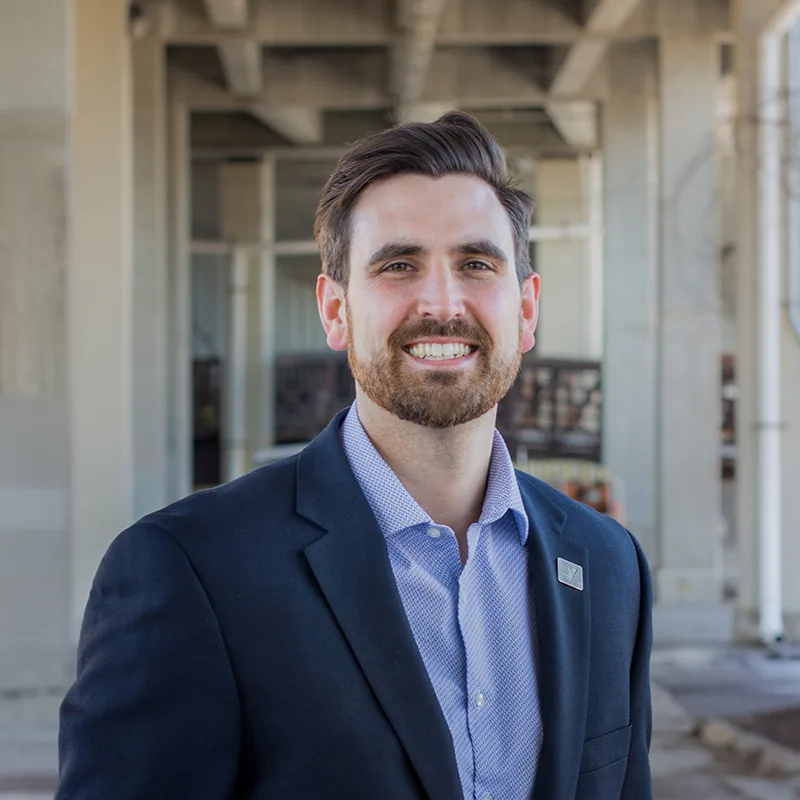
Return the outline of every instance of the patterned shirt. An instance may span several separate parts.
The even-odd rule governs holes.
[[[527,550],[528,522],[510,456],[501,435],[495,430],[487,488],[480,519],[467,532],[468,556],[463,569],[454,530],[432,520],[408,492],[377,451],[361,425],[355,402],[342,425],[341,436],[347,458],[385,537],[390,562],[407,618],[452,738],[465,800],[530,800],[543,736],[536,667],[536,630],[529,579]]]

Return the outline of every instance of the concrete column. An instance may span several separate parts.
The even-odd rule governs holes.
[[[603,168],[602,157],[598,152],[590,156],[583,156],[580,160],[581,174],[586,212],[586,216],[590,231],[587,247],[587,278],[585,288],[585,304],[588,318],[585,330],[585,341],[584,350],[590,359],[601,359],[603,354],[604,334],[604,261],[603,250],[604,246],[603,201]]]
[[[70,187],[69,146],[74,104],[72,92],[72,3],[47,0],[5,0],[0,13],[0,319],[0,610],[0,689],[32,688],[62,684],[68,674],[70,588],[69,491],[70,482],[66,276],[69,262],[68,231]]]
[[[172,81],[168,86],[167,115],[168,145],[168,297],[169,301],[168,350],[168,413],[167,430],[168,496],[171,501],[189,495],[192,489],[192,446],[191,297],[190,249],[191,233],[191,168],[190,114],[178,81]]]
[[[134,516],[139,517],[166,504],[168,499],[167,430],[168,408],[167,364],[168,348],[167,201],[167,115],[165,50],[155,16],[145,37],[133,43],[134,200],[133,346],[134,350],[133,392],[134,464]]]
[[[258,310],[259,332],[258,369],[260,373],[260,417],[257,422],[260,448],[269,448],[275,443],[275,417],[276,395],[275,368],[276,338],[277,266],[275,253],[271,246],[276,243],[276,205],[277,201],[276,166],[274,159],[265,158],[261,166],[260,196],[262,200],[261,237],[265,246],[260,255],[259,264],[260,277]]]
[[[541,357],[582,359],[594,357],[591,346],[592,306],[587,290],[591,285],[590,256],[590,238],[581,239],[548,240],[537,243],[536,255],[537,269],[542,277],[542,296],[540,334],[537,338],[537,352]],[[589,216],[582,162],[575,159],[545,159],[539,162],[537,180],[537,208],[536,225],[546,227],[588,223]]]
[[[737,539],[739,575],[735,632],[740,639],[751,640],[758,638],[759,601],[758,516],[757,374],[758,286],[761,161],[759,150],[764,117],[759,96],[759,64],[758,41],[767,24],[787,3],[782,0],[737,0],[734,4],[734,22],[737,44],[736,63],[739,107],[737,133],[739,161],[737,191],[738,205],[737,248],[739,268],[737,279],[737,381],[739,388],[737,419],[739,456],[737,462]],[[788,315],[784,312],[781,347],[783,433],[782,438],[783,610],[785,635],[795,641],[800,640],[800,585],[795,574],[800,552],[800,496],[797,491],[797,478],[800,465],[800,348],[788,322]],[[794,153],[789,153],[785,190],[796,186]],[[797,236],[797,232],[790,228],[788,234]],[[796,137],[790,140],[796,151]]]
[[[794,280],[787,279],[786,311],[783,315],[781,340],[782,412],[785,425],[782,446],[782,519],[783,523],[782,554],[783,573],[782,577],[784,624],[787,637],[796,642],[800,641],[800,584],[796,576],[796,565],[800,563],[800,498],[796,490],[800,473],[800,336],[793,326],[788,309],[791,302],[794,315],[800,313],[800,208],[800,154],[796,145],[800,139],[800,75],[797,71],[800,66],[800,17],[794,23],[788,90],[790,123],[788,145],[790,149],[784,156],[791,172],[786,200],[788,206],[787,233],[791,243],[787,250],[787,269],[793,271]]]
[[[248,250],[247,357],[246,405],[245,411],[247,438],[245,445],[248,469],[255,450],[273,445],[274,429],[274,354],[275,346],[274,323],[275,258],[271,245],[274,241],[274,164],[270,159],[256,164],[226,164],[221,169],[221,218],[224,239],[233,244],[251,245]]]
[[[659,470],[660,474],[659,527],[661,536],[657,594],[664,604],[717,603],[722,600],[722,550],[720,439],[720,360],[721,314],[718,284],[719,261],[716,168],[716,102],[719,67],[718,45],[713,37],[688,25],[663,36],[660,47],[660,131],[661,135],[660,274]]]
[[[610,93],[603,111],[604,214],[605,242],[604,262],[605,332],[603,363],[604,402],[603,406],[604,460],[623,482],[626,523],[641,542],[655,571],[659,566],[658,515],[658,265],[658,126],[657,53],[653,44],[619,44],[607,53]]]
[[[112,538],[133,520],[132,332],[133,289],[132,264],[133,179],[132,174],[132,88],[126,0],[75,0],[75,91],[76,113],[72,146],[72,256],[67,278],[71,432],[72,588],[73,633],[76,637],[90,586],[100,560]]]

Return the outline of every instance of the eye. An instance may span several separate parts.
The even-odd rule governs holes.
[[[406,262],[393,262],[384,266],[381,272],[396,273],[402,273],[411,271],[415,268]]]
[[[473,260],[465,263],[462,268],[467,271],[475,272],[488,271],[493,271],[492,265],[486,262],[478,260]]]

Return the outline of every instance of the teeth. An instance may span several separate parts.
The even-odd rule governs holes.
[[[444,344],[436,343],[425,343],[415,345],[407,350],[415,357],[427,360],[433,360],[437,361],[463,357],[469,355],[471,351],[471,347],[463,343],[448,343]]]

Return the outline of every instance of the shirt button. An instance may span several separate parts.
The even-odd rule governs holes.
[[[434,527],[428,527],[427,534],[432,538],[438,538],[441,536],[441,532],[438,528]]]
[[[459,592],[459,602],[462,607],[466,606],[467,602],[467,595],[466,590],[462,587],[460,587]]]
[[[492,800],[492,798],[490,794],[489,793],[485,793],[482,797],[482,800]]]
[[[475,693],[474,700],[475,704],[479,709],[485,705],[485,695],[481,692]]]

